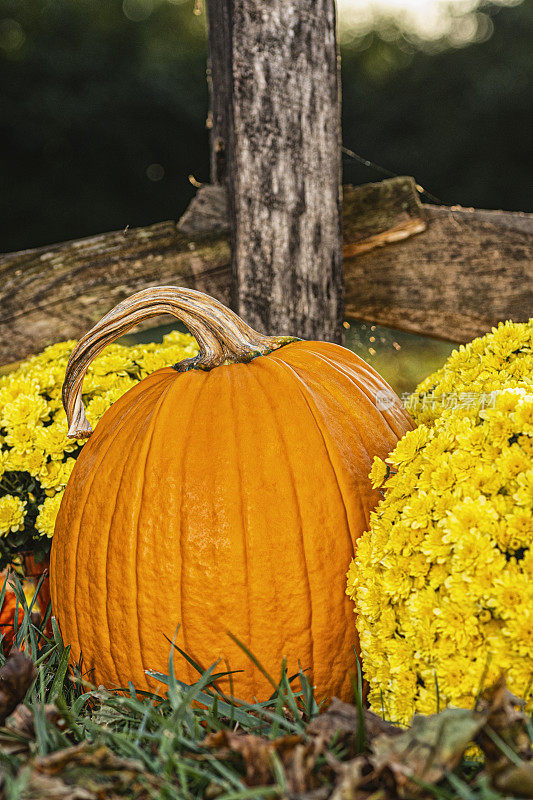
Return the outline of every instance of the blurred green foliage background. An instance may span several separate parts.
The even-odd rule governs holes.
[[[0,251],[9,251],[180,216],[194,192],[188,176],[208,181],[208,157],[205,14],[189,0],[0,0]],[[474,32],[467,41],[418,41],[389,19],[380,19],[371,30],[350,29],[341,27],[344,145],[394,172],[411,175],[446,204],[531,211],[528,169],[530,159],[533,16],[533,2],[529,0],[509,8],[482,2],[480,18],[488,31]],[[345,157],[344,182],[360,183],[380,179],[382,175]]]

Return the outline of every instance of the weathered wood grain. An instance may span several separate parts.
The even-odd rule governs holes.
[[[230,247],[226,236],[205,234],[192,240],[178,231],[175,222],[164,222],[145,228],[104,234],[72,242],[7,255],[0,258],[0,364],[14,361],[41,350],[46,345],[63,339],[76,338],[84,333],[114,305],[140,289],[161,284],[181,285],[210,293],[225,303],[229,304],[230,262]],[[157,319],[148,324],[157,324]]]
[[[346,315],[384,325],[453,341],[464,342],[485,333],[500,320],[526,321],[533,313],[533,215],[492,211],[424,206],[428,225],[427,230],[402,242],[354,256],[345,255],[345,277]]]
[[[344,191],[343,208],[343,236],[344,240],[343,255],[346,259],[387,244],[405,239],[416,233],[423,232],[427,228],[426,216],[420,201],[414,180],[408,177],[400,177],[358,187],[347,186]]]
[[[467,341],[503,319],[525,320],[532,312],[533,270],[533,215],[420,206],[412,179],[406,178],[344,189],[345,269],[346,311],[348,316],[454,341]],[[228,304],[230,281],[230,250],[227,234],[208,234],[200,224],[200,233],[185,235],[174,222],[164,222],[146,228],[110,233],[0,257],[0,365],[12,362],[36,352],[53,342],[82,335],[116,303],[140,289],[161,284],[181,285],[207,292]],[[426,224],[428,228],[414,236],[409,234]],[[392,229],[397,243],[387,243]],[[220,217],[215,225],[224,227]]]

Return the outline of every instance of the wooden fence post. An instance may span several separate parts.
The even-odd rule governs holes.
[[[298,335],[310,339],[342,340],[343,296],[341,208],[341,150],[339,76],[334,0],[209,0],[208,7],[210,62],[212,145],[211,173],[213,183],[226,183],[232,252],[232,306],[253,326],[262,331]]]

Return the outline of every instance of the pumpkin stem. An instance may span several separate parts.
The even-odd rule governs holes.
[[[286,336],[266,336],[254,330],[232,311],[210,296],[192,289],[172,286],[159,286],[146,289],[135,294],[118,304],[81,338],[70,356],[63,386],[63,402],[69,426],[68,437],[73,438],[86,438],[91,435],[92,429],[87,419],[82,399],[82,386],[87,369],[94,358],[109,344],[142,321],[156,315],[171,314],[181,320],[197,340],[199,347],[199,356],[178,363],[173,367],[180,373],[194,368],[206,370],[225,364],[249,361],[260,355],[265,355],[297,339]]]

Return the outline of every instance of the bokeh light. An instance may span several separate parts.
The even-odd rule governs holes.
[[[493,25],[490,16],[483,12],[484,0],[338,0],[339,25],[341,42],[347,42],[378,28],[382,29],[390,24],[392,28],[429,45],[439,42],[458,47],[488,39],[492,35]],[[508,6],[519,5],[523,0],[494,0],[493,5]]]

